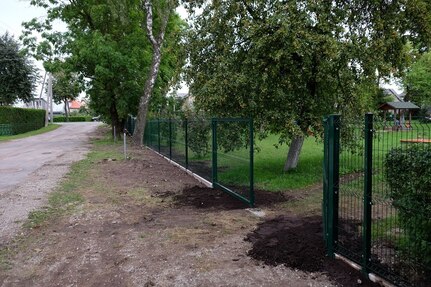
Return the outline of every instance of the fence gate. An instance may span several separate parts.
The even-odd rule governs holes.
[[[323,206],[324,238],[328,256],[334,257],[336,253],[360,265],[365,274],[373,273],[399,286],[431,286],[431,124],[424,119],[387,118],[366,114],[364,119],[359,121],[345,121],[338,115],[332,115],[324,120],[325,129],[324,140],[324,187]]]

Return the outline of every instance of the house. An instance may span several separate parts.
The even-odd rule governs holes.
[[[399,94],[393,89],[383,89],[383,94],[386,96],[391,96],[389,97],[393,98],[394,102],[404,102],[404,98],[406,94],[405,92]]]
[[[48,104],[46,100],[42,98],[36,98],[34,97],[31,101],[24,103],[23,106],[25,108],[42,109],[46,109]]]

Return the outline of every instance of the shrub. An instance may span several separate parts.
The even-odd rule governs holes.
[[[430,266],[431,262],[431,161],[431,150],[428,146],[417,144],[402,148],[394,148],[387,154],[386,161],[386,174],[390,189],[390,195],[393,200],[393,204],[398,211],[400,220],[402,227],[406,233],[405,241],[402,247],[406,251],[415,257],[419,262],[425,266]]]
[[[13,135],[22,133],[34,130],[41,128],[45,125],[45,110],[31,109],[18,108],[6,106],[2,106],[0,109],[0,135]]]
[[[69,122],[80,122],[91,121],[91,117],[89,116],[70,116],[69,118]],[[65,122],[67,121],[65,116],[55,116],[53,120],[55,122]]]

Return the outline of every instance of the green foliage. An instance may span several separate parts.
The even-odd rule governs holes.
[[[210,153],[211,149],[211,122],[202,115],[196,115],[193,119],[188,121],[188,145],[193,152],[195,153],[198,158],[202,158]]]
[[[431,150],[423,145],[411,145],[406,148],[394,148],[386,155],[386,175],[391,191],[391,196],[393,200],[393,204],[397,209],[402,227],[407,233],[407,238],[404,246],[409,257],[413,252],[413,257],[418,259],[425,267],[431,265],[431,160]]]
[[[207,2],[188,35],[188,48],[190,63],[187,70],[187,78],[197,108],[221,117],[253,117],[257,131],[263,136],[271,133],[280,135],[280,142],[288,142],[292,137],[308,135],[307,131],[312,130],[315,136],[322,135],[321,119],[325,114],[340,113],[345,117],[353,118],[374,107],[373,97],[375,97],[378,80],[402,71],[407,63],[408,54],[404,47],[408,40],[424,47],[430,42],[430,4],[426,1],[376,1],[365,4],[361,1],[219,1]]]
[[[53,119],[54,122],[64,122],[68,121],[71,122],[86,122],[91,121],[92,116],[72,116],[68,117],[62,116],[55,116]]]
[[[28,109],[9,107],[0,106],[0,135],[14,135],[23,133],[41,128],[45,125],[45,110]]]
[[[407,88],[408,94],[408,99],[422,106],[431,106],[431,52],[427,52],[420,56],[416,62],[412,64],[404,79],[404,84]]]
[[[30,101],[33,96],[32,94],[35,84],[37,78],[36,73],[36,69],[20,46],[17,41],[15,41],[13,37],[6,33],[6,34],[0,36],[0,106],[5,105],[12,105],[18,100],[22,100],[26,102]]]
[[[121,131],[128,114],[137,114],[140,99],[151,62],[152,49],[143,26],[145,21],[145,16],[138,1],[121,0],[117,1],[102,1],[96,0],[63,2],[44,0],[34,0],[31,4],[46,9],[48,15],[47,19],[42,20],[34,19],[24,24],[23,41],[36,58],[44,60],[46,69],[55,71],[59,63],[61,67],[67,74],[74,73],[80,81],[85,81],[86,92],[90,99],[89,104],[91,109],[98,115],[102,115],[110,124],[117,126],[117,131]],[[169,20],[163,50],[163,58],[156,84],[154,101],[165,95],[173,81],[178,78],[180,68],[184,60],[181,47],[179,43],[184,24],[177,14],[173,14]],[[66,23],[68,31],[64,32],[52,31],[52,21],[60,20]],[[159,21],[160,11],[155,10],[155,27]],[[38,44],[36,35],[37,31],[42,34],[43,41]]]

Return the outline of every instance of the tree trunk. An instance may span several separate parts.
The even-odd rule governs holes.
[[[285,164],[284,169],[284,171],[288,171],[296,168],[299,160],[299,156],[304,142],[304,136],[294,137],[293,139],[290,146]]]
[[[117,111],[115,102],[114,101],[111,105],[110,109],[111,121],[112,134],[113,138],[121,139],[122,128],[121,123],[119,119],[118,113]]]
[[[65,107],[64,105],[65,112],[66,122],[69,122],[69,118],[68,107],[68,102],[66,98],[64,101]]]
[[[145,27],[148,38],[152,45],[153,51],[152,63],[146,80],[143,94],[140,99],[139,107],[136,122],[134,133],[132,138],[134,143],[139,145],[143,145],[143,140],[148,109],[148,105],[151,97],[160,66],[161,58],[161,50],[168,20],[170,15],[171,9],[170,5],[166,8],[158,36],[154,38],[153,29],[152,1],[146,0],[144,3],[144,9],[146,13],[146,20]]]

